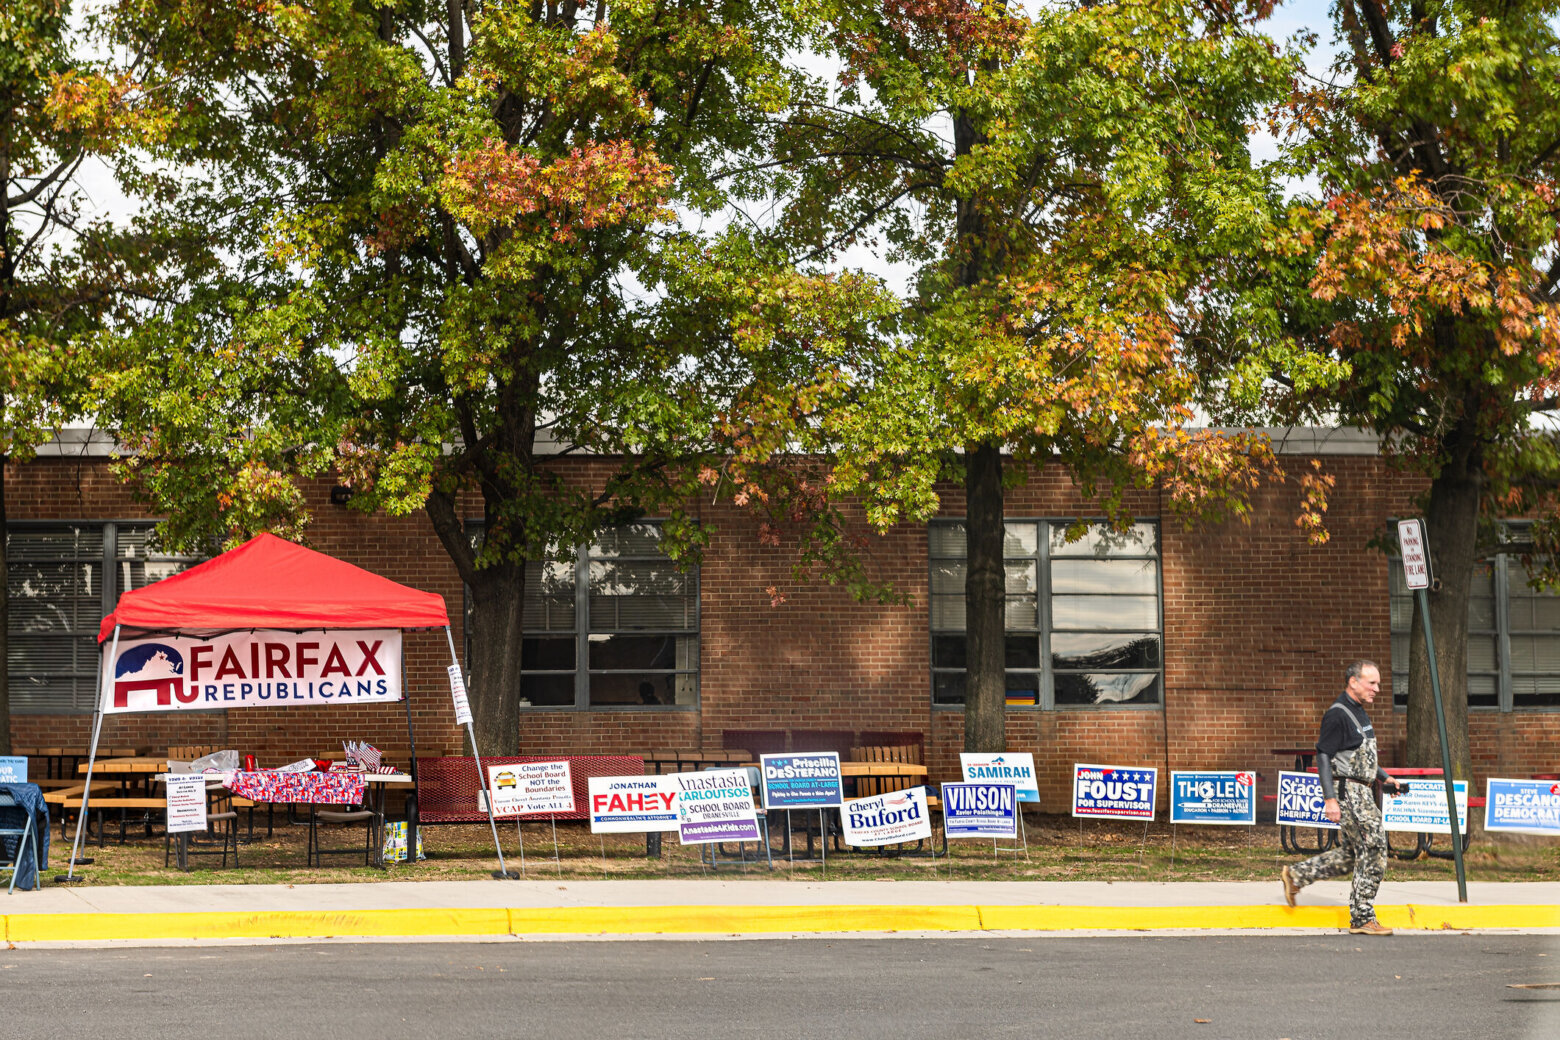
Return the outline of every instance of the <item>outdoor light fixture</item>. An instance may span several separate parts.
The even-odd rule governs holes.
[[[332,505],[341,506],[347,505],[353,493],[352,487],[340,485],[336,485],[331,488],[330,495],[330,501]]]

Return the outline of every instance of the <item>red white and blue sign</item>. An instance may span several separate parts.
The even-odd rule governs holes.
[[[1326,818],[1323,814],[1324,801],[1319,779],[1314,773],[1302,772],[1280,771],[1279,775],[1275,821],[1280,826],[1297,826],[1330,829],[1338,829],[1339,825]]]
[[[590,828],[592,833],[640,833],[678,830],[677,785],[672,775],[646,776],[588,777],[588,790]]]
[[[155,712],[261,706],[288,707],[308,705],[390,702],[401,700],[401,631],[394,629],[292,632],[269,630],[235,632],[210,637],[166,636],[104,643],[103,689],[99,693],[103,713]]]
[[[1072,815],[1078,817],[1151,821],[1154,816],[1157,786],[1157,769],[1153,767],[1075,764],[1074,771]]]
[[[948,839],[965,838],[1017,838],[1017,804],[1019,800],[1014,786],[1009,783],[955,783],[941,785],[945,834]]]
[[[802,753],[761,755],[761,764],[765,807],[772,810],[836,807],[843,802],[842,772],[838,752]]]
[[[985,782],[1012,783],[1017,789],[1017,796],[1021,802],[1038,803],[1040,799],[1032,754],[1025,752],[1004,752],[1000,753],[961,753],[960,757],[963,779],[967,782]]]
[[[1171,771],[1170,820],[1171,824],[1250,825],[1255,824],[1256,774],[1252,771]]]
[[[931,829],[926,787],[920,786],[899,791],[844,801],[841,810],[842,834],[846,844],[853,847],[872,847],[931,839]]]
[[[1560,834],[1560,783],[1548,780],[1502,779],[1489,778],[1486,789],[1486,830],[1555,836]]]

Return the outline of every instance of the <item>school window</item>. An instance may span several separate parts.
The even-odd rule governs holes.
[[[98,631],[102,618],[112,611],[120,595],[179,572],[198,562],[195,558],[162,553],[153,549],[151,523],[80,522],[46,523],[14,521],[7,525],[6,541],[9,606],[7,674],[11,711],[16,714],[82,714],[95,710],[99,658]]]
[[[521,709],[694,709],[699,699],[699,578],[697,568],[683,569],[663,551],[660,524],[646,521],[606,529],[572,561],[544,561],[527,563],[521,656]]]
[[[1068,520],[1008,521],[1004,526],[1005,611],[1005,675],[1009,708],[1069,709],[1158,706],[1162,699],[1163,673],[1161,587],[1157,523],[1139,523],[1121,533],[1102,523],[1090,524],[1081,539],[1067,541]],[[967,662],[965,611],[966,541],[964,523],[949,520],[929,526],[932,693],[934,706],[954,708],[963,705]]]
[[[1467,683],[1469,708],[1505,712],[1560,708],[1560,594],[1532,589],[1528,583],[1528,572],[1517,554],[1500,553],[1476,565],[1469,601],[1467,655]],[[1400,560],[1394,559],[1389,567],[1392,665],[1390,672],[1394,707],[1406,711],[1411,627],[1416,594],[1407,588]]]

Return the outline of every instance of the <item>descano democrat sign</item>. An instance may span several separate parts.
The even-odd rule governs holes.
[[[119,641],[115,660],[107,660],[113,643],[104,643],[100,705],[105,713],[150,712],[264,706],[290,706],[397,701],[401,700],[401,634],[398,629],[292,632],[262,630],[230,633],[205,639],[173,635]]]

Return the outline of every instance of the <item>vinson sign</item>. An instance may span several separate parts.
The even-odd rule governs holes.
[[[199,710],[253,706],[286,706],[397,701],[401,699],[401,632],[395,629],[292,632],[260,630],[230,633],[207,638],[170,635],[119,641],[115,661],[107,660],[113,643],[104,643],[100,703],[105,713]]]

